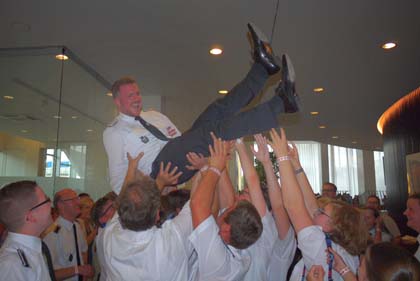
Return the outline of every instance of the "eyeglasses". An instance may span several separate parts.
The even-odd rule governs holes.
[[[65,199],[60,199],[59,201],[63,202],[74,201],[81,199],[78,197],[80,196],[76,196],[76,197]]]
[[[331,216],[326,213],[324,209],[320,208],[319,208],[314,212],[314,216],[316,216],[321,215],[321,214],[326,216],[331,219]]]
[[[37,208],[43,205],[51,202],[50,198],[48,196],[45,200],[29,209],[29,211],[32,211]]]

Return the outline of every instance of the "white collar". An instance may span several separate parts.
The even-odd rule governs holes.
[[[60,216],[59,216],[57,220],[57,224],[65,228],[69,231],[72,230],[73,224],[77,223],[76,222],[76,220],[73,222],[70,221]]]
[[[9,241],[16,242],[25,246],[39,253],[42,253],[42,243],[40,238],[35,236],[10,232],[8,234],[8,238],[7,238]]]
[[[130,116],[120,112],[118,116],[119,119],[127,122],[136,122],[136,123],[139,121],[135,120],[135,117],[134,116]],[[142,111],[141,111],[140,115],[144,112]]]

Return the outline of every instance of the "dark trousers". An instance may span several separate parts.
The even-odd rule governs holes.
[[[262,89],[269,76],[263,67],[258,64],[254,64],[246,77],[229,92],[226,96],[215,101],[200,115],[189,130],[180,136],[169,141],[158,155],[153,163],[151,177],[156,178],[159,171],[160,162],[166,163],[170,162],[183,172],[177,183],[182,183],[188,180],[194,175],[196,171],[189,171],[185,166],[189,164],[186,158],[187,152],[193,152],[200,153],[207,157],[209,154],[208,146],[213,142],[209,132],[214,132],[216,136],[226,140],[233,140],[244,136],[251,135],[263,132],[278,126],[277,121],[277,115],[285,110],[281,98],[276,95],[270,100],[247,111],[240,112],[242,108],[249,104]]]

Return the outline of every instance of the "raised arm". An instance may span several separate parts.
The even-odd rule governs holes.
[[[279,183],[274,171],[272,163],[269,154],[267,140],[260,134],[254,135],[254,137],[258,146],[258,151],[252,150],[255,157],[262,163],[265,173],[267,182],[269,198],[272,208],[272,212],[274,216],[279,238],[282,240],[286,238],[288,231],[290,227],[290,223],[289,218],[283,204],[283,201]]]
[[[134,158],[133,159],[129,153],[127,153],[128,165],[127,172],[119,194],[122,194],[128,184],[134,181],[139,177],[144,176],[138,169],[138,164],[140,160],[144,155],[144,152],[141,152]]]
[[[246,146],[241,139],[236,142],[236,148],[238,152],[244,174],[247,183],[252,204],[253,204],[259,213],[261,217],[264,217],[267,209],[263,194],[262,193],[260,185],[260,180],[251,160],[247,152]]]
[[[313,224],[311,217],[308,212],[305,205],[302,192],[297,182],[288,152],[288,146],[286,136],[284,130],[280,129],[281,134],[279,135],[275,129],[271,129],[270,134],[272,140],[271,145],[276,155],[280,173],[282,188],[283,202],[292,223],[297,233],[304,228]]]
[[[190,204],[192,215],[192,220],[194,229],[198,226],[212,214],[212,210],[213,198],[219,177],[224,170],[226,166],[227,148],[227,144],[219,138],[218,140],[212,133],[213,142],[213,146],[209,145],[210,156],[209,161],[209,167],[203,176],[191,198]]]
[[[315,196],[313,190],[303,169],[300,163],[298,152],[296,145],[292,142],[292,149],[290,149],[289,154],[291,158],[291,163],[293,167],[299,186],[302,191],[306,208],[311,216],[312,217],[315,212],[319,207]]]

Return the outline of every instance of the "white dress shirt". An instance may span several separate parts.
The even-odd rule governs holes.
[[[420,262],[420,245],[415,253],[415,255],[414,255],[416,259]],[[418,243],[420,244],[420,235],[418,235],[417,238]]]
[[[287,276],[288,270],[293,261],[294,256],[297,248],[294,229],[291,225],[286,236],[282,241],[278,236],[273,247],[272,254],[268,268],[268,281],[287,281]]]
[[[49,271],[42,254],[42,242],[38,237],[27,235],[10,232],[9,231],[8,236],[0,250],[0,280],[3,281],[50,281]]]
[[[192,266],[189,280],[201,281],[208,280],[242,280],[249,267],[252,259],[246,251],[237,249],[229,245],[226,245],[219,235],[219,228],[213,216],[210,216],[200,224],[192,233],[189,238],[189,239],[193,246],[195,251],[194,253],[195,257],[189,257],[196,259],[192,262]]]
[[[122,228],[117,212],[114,216],[108,223],[97,239],[98,256],[101,266],[101,272],[105,274],[106,278],[101,280],[127,281],[136,280],[153,280],[160,281],[171,280],[186,281],[188,278],[188,261],[189,251],[187,243],[187,238],[190,234],[192,230],[191,212],[189,206],[189,202],[187,202],[179,214],[173,219],[165,222],[161,228],[153,227],[144,231],[134,231]]]
[[[144,174],[149,175],[152,169],[152,164],[155,159],[167,142],[160,140],[142,126],[140,122],[133,117],[120,113],[114,120],[105,130],[103,134],[103,141],[108,158],[110,182],[113,191],[119,194],[128,168],[128,163],[127,152],[134,158],[141,152],[145,154],[139,162],[138,167]],[[181,135],[179,131],[173,123],[164,115],[156,111],[143,111],[140,115],[142,118],[157,128],[170,139]],[[177,134],[169,136],[169,131],[175,131]]]
[[[272,255],[273,247],[278,236],[277,230],[274,219],[271,213],[267,209],[264,217],[262,217],[263,230],[261,236],[256,242],[246,249],[251,257],[251,263],[250,267],[243,280],[246,281],[263,281],[267,280],[267,275],[268,269]]]
[[[73,223],[59,216],[55,222],[57,224],[58,228],[54,231],[49,232],[47,236],[43,240],[47,245],[50,251],[54,270],[71,267],[77,266],[77,257],[74,236],[73,227]],[[84,235],[79,224],[80,223],[75,222],[78,241],[79,251],[81,264],[83,265],[83,257],[82,253],[86,253],[88,248]],[[79,280],[77,275],[76,275],[72,277],[64,280],[75,281]]]
[[[303,258],[297,263],[293,270],[290,280],[297,281],[301,281],[304,265],[306,268],[306,274],[313,265],[322,265],[325,272],[325,276],[324,280],[328,280],[328,267],[326,259],[326,251],[327,247],[325,239],[325,235],[320,226],[311,225],[305,228],[300,231],[297,236],[298,238],[298,246],[302,253]],[[355,275],[359,266],[359,257],[351,255],[342,247],[332,242],[332,247],[342,258],[345,263]],[[332,273],[333,280],[343,280],[339,273],[333,270]]]

